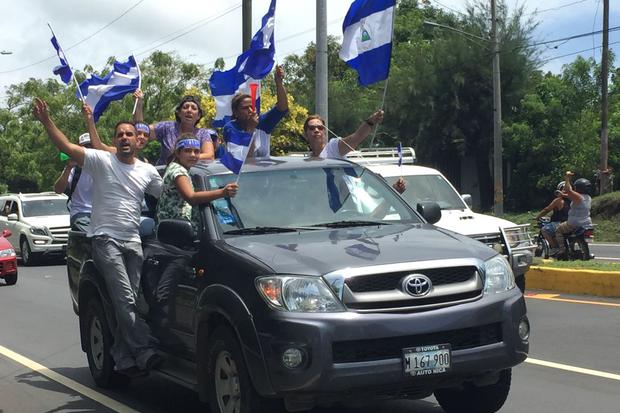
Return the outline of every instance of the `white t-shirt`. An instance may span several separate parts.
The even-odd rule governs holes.
[[[70,216],[72,217],[79,213],[91,213],[92,208],[93,186],[92,177],[86,171],[82,170],[77,184],[71,197],[70,206]],[[68,180],[68,187],[71,187],[75,172],[75,166],[71,171]]]
[[[162,190],[162,179],[155,168],[149,164],[138,160],[133,164],[126,164],[119,161],[116,155],[105,151],[86,149],[83,169],[93,177],[93,206],[90,225],[87,236],[105,235],[120,240],[140,242],[139,231],[140,216],[142,203],[145,192],[159,198]]]
[[[319,155],[320,158],[331,159],[344,159],[340,152],[339,145],[340,138],[331,138],[328,142]]]

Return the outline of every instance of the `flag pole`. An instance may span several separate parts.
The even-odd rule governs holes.
[[[48,22],[47,24],[53,36],[54,37],[55,37],[59,47],[67,64],[71,70],[71,75],[76,85],[79,94],[83,103],[86,103],[85,100],[78,83],[74,72],[71,68],[70,62],[69,61],[64,51],[64,50],[58,41],[56,36],[52,28],[50,23]]]
[[[134,55],[133,52],[131,56],[133,57],[136,64],[137,69],[138,73],[138,89],[141,89],[141,71],[138,63]],[[134,116],[137,109],[138,99],[136,99],[134,103],[134,106],[132,112],[132,118]]]

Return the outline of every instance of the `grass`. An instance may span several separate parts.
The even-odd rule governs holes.
[[[595,225],[594,238],[594,242],[620,242],[620,215],[616,215],[609,218],[601,216],[593,216],[592,220]],[[539,211],[531,211],[527,212],[513,213],[512,212],[504,214],[503,218],[517,224],[530,224],[532,233],[537,233],[536,222],[533,220]]]
[[[620,263],[601,262],[592,260],[588,261],[562,261],[546,260],[542,260],[542,262],[533,264],[543,267],[561,268],[580,269],[594,270],[605,271],[620,271]]]

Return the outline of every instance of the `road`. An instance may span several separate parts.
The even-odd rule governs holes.
[[[589,244],[590,252],[595,255],[595,259],[597,260],[613,262],[620,262],[620,244],[616,243],[593,243]]]
[[[105,413],[117,411],[124,412],[164,413],[181,411],[191,413],[208,411],[193,392],[159,377],[150,377],[133,383],[128,389],[106,391],[96,388],[91,380],[85,356],[79,345],[77,317],[72,313],[64,265],[51,265],[36,267],[21,267],[18,282],[15,286],[0,285],[0,400],[0,413],[83,412]],[[511,393],[502,413],[541,412],[555,412],[572,413],[617,411],[620,399],[620,300],[557,296],[540,292],[528,292],[527,304],[532,326],[531,352],[528,361],[514,369]],[[330,409],[316,409],[311,413],[406,413],[442,413],[433,397],[419,401],[394,401],[356,408],[334,407]]]

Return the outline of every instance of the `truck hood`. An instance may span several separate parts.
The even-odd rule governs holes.
[[[272,269],[274,273],[287,274],[321,275],[347,267],[359,267],[408,262],[461,258],[477,258],[483,260],[489,259],[497,253],[479,242],[452,232],[439,229],[429,224],[393,224],[381,226],[345,228],[341,229],[306,231],[301,232],[233,237],[226,239],[226,244],[251,255]]]
[[[492,216],[475,213],[470,210],[441,210],[441,220],[435,224],[436,226],[453,231],[468,236],[487,234],[495,234],[499,233],[499,227],[504,228],[516,226],[516,224],[506,220]]]
[[[22,222],[28,225],[36,227],[59,228],[66,227],[70,227],[70,215],[69,214],[65,215],[40,216],[34,217],[26,217],[22,219]]]

